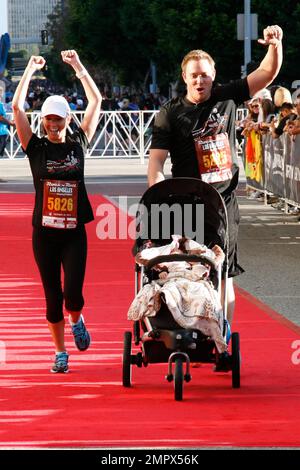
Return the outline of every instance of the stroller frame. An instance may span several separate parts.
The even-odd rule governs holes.
[[[209,200],[213,199],[213,204],[217,204],[217,211],[221,211],[223,220],[219,227],[216,223],[218,233],[213,241],[222,246],[225,255],[225,259],[223,264],[217,268],[217,284],[219,297],[223,307],[224,326],[222,333],[225,340],[230,337],[231,347],[231,354],[218,352],[212,339],[204,335],[201,331],[194,329],[184,329],[175,322],[167,308],[163,306],[156,316],[150,319],[146,317],[139,321],[133,322],[134,345],[141,346],[141,351],[135,354],[131,354],[132,344],[132,331],[125,331],[124,336],[122,381],[124,387],[131,387],[132,364],[138,367],[147,366],[151,363],[168,363],[166,379],[170,382],[174,381],[174,388],[175,400],[179,401],[183,400],[183,383],[191,381],[190,362],[214,363],[217,371],[221,366],[232,373],[232,388],[240,388],[240,356],[239,333],[235,332],[231,334],[227,320],[227,290],[228,268],[228,227],[226,206],[220,194],[212,186],[193,178],[174,178],[165,180],[149,188],[141,198],[140,205],[148,205],[153,192],[155,201],[161,195],[177,197],[177,192],[184,194],[180,188],[186,185],[194,197],[198,190],[201,194],[200,199],[205,207],[205,199]],[[207,257],[196,255],[174,254],[152,258],[146,267],[135,264],[135,296],[144,285],[145,281],[152,267],[164,261],[201,261],[210,264],[212,268],[216,268]],[[142,234],[137,244],[142,243],[144,239]],[[138,208],[137,220],[141,220]],[[222,271],[224,276],[224,281],[222,289]],[[141,337],[141,328],[144,332]]]

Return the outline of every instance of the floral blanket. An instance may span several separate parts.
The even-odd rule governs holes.
[[[144,286],[139,292],[133,301],[128,312],[128,319],[133,321],[140,320],[145,317],[152,317],[156,315],[160,308],[162,300],[165,302],[169,310],[180,327],[197,329],[214,340],[217,348],[220,353],[225,351],[227,347],[222,335],[223,319],[223,311],[220,302],[218,293],[213,287],[210,281],[203,279],[201,275],[196,273],[191,270],[181,270],[168,273],[165,279],[160,279]]]

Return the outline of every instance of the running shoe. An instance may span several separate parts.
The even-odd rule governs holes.
[[[54,363],[51,370],[52,373],[68,373],[68,360],[69,356],[67,352],[60,352],[56,354]]]
[[[89,348],[90,342],[90,336],[85,326],[82,315],[79,320],[76,324],[71,324],[72,331],[74,338],[75,344],[78,350],[83,351],[84,351]]]
[[[231,369],[232,371],[232,364],[230,354],[229,356],[228,352],[223,352],[225,353],[220,354],[219,359],[215,366],[214,367],[214,372],[229,372]]]

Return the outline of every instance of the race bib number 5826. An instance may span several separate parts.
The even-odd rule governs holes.
[[[43,202],[42,225],[47,227],[67,229],[70,228],[75,228],[77,225],[77,211],[78,189],[78,181],[72,181],[50,180],[44,180],[43,185]]]

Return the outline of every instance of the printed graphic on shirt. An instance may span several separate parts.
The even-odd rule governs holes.
[[[211,136],[225,132],[229,116],[225,112],[222,116],[215,106],[211,112],[208,118],[204,123],[199,129],[195,128],[193,131],[193,137],[199,137],[199,136],[203,138],[207,136]]]
[[[201,128],[193,131],[193,135],[200,175],[202,180],[208,183],[217,183],[229,180],[232,178],[232,160],[230,147],[226,126],[228,119],[228,114],[221,115],[215,107],[210,114],[210,116]]]
[[[67,155],[65,159],[57,161],[49,160],[47,160],[47,169],[48,173],[55,173],[68,172],[81,169],[80,168],[80,161],[78,157],[74,155],[74,150],[71,150],[70,154]]]

